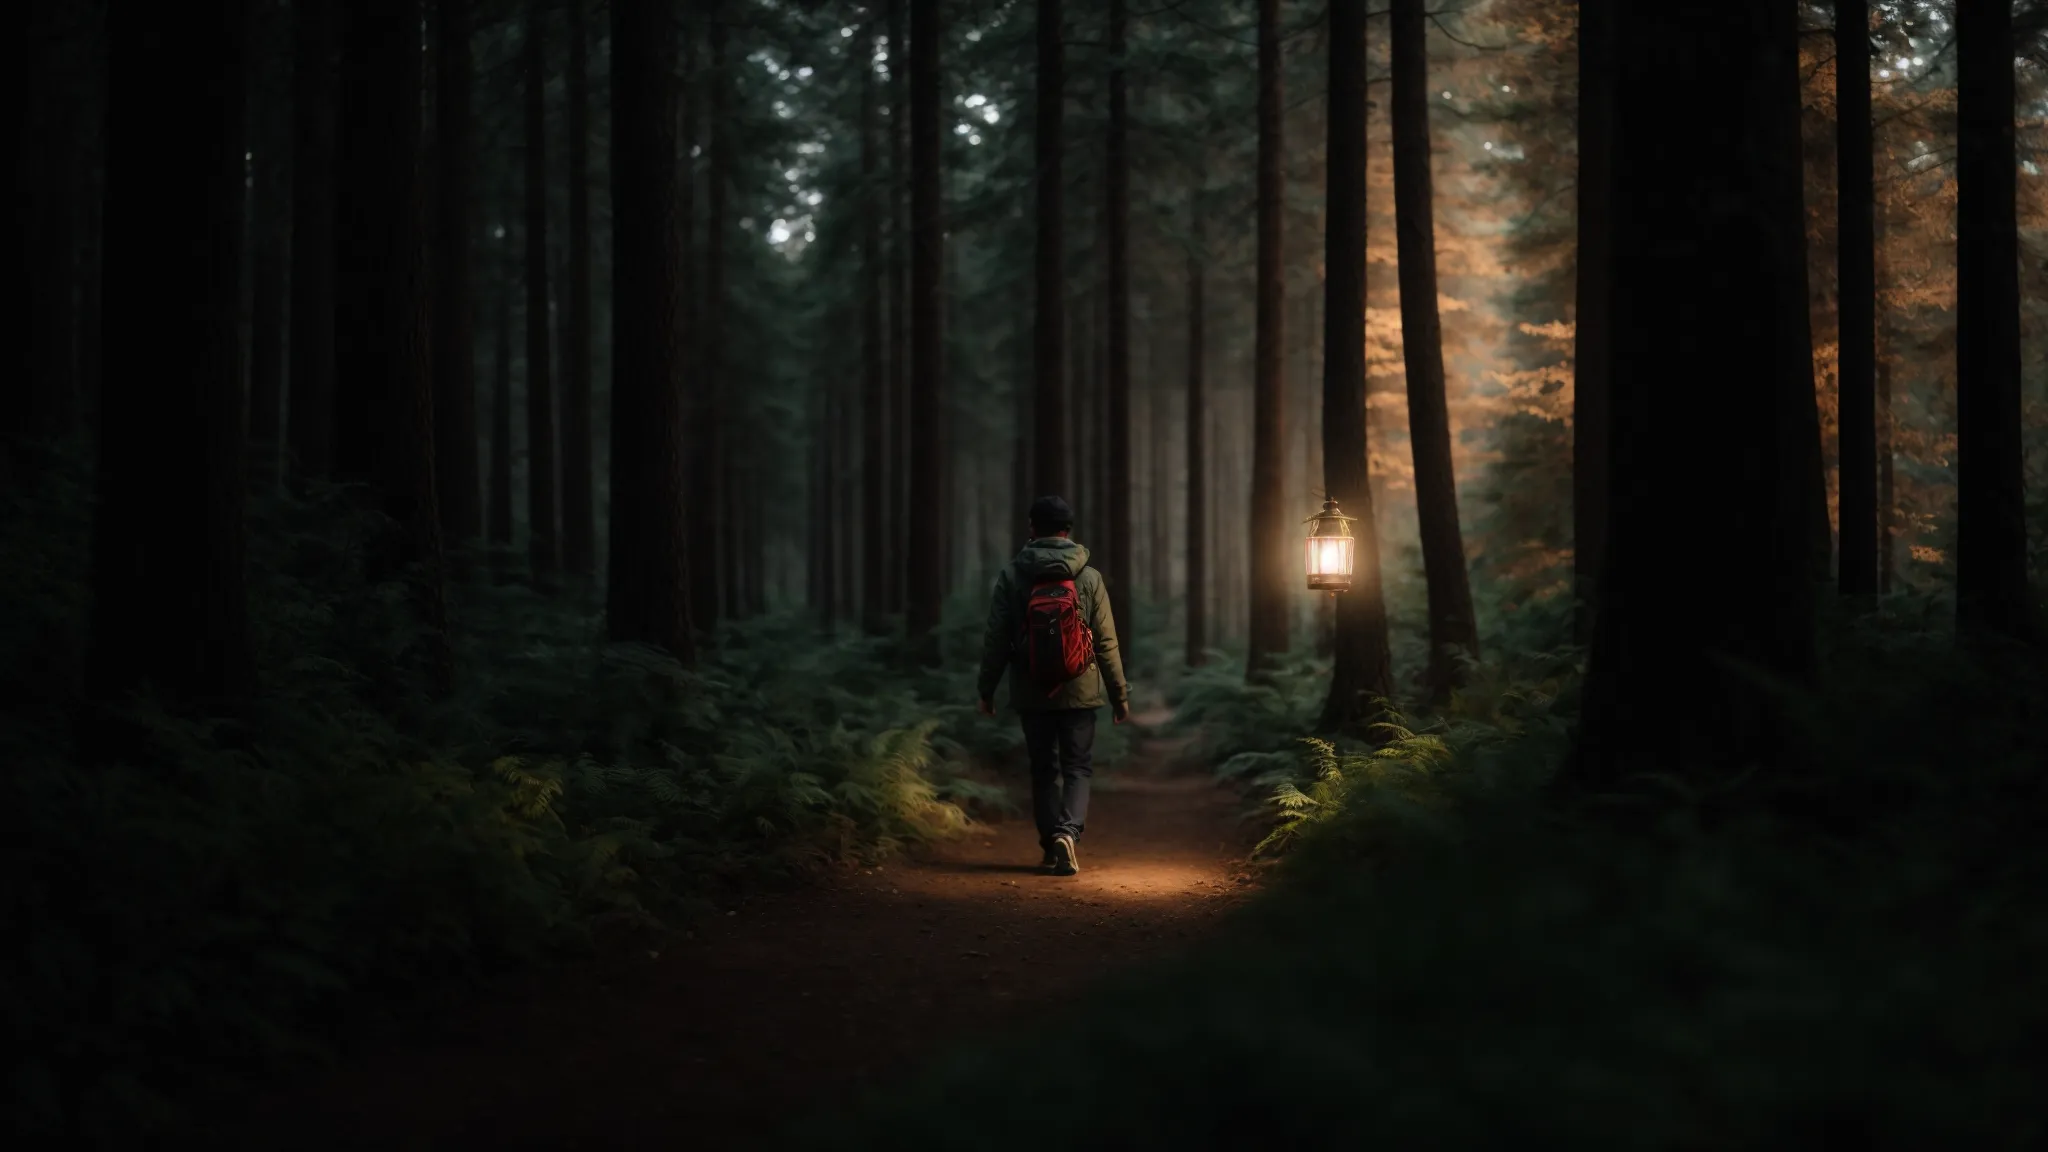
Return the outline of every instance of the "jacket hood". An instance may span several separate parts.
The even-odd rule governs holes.
[[[1071,539],[1058,537],[1044,537],[1031,540],[1018,554],[1014,563],[1019,574],[1028,579],[1072,579],[1078,576],[1086,565],[1090,555],[1086,547]]]

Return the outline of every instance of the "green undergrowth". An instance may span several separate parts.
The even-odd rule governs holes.
[[[2048,679],[2038,655],[1961,653],[1920,601],[1895,597],[1873,617],[1828,622],[1828,690],[1790,703],[1800,722],[1794,763],[1702,790],[1667,782],[1656,799],[1601,797],[1570,806],[1544,800],[1576,711],[1574,658],[1532,658],[1514,675],[1476,684],[1440,714],[1406,716],[1373,747],[1294,742],[1302,729],[1276,734],[1260,769],[1276,797],[1278,864],[1266,893],[1182,957],[1108,980],[1051,1022],[948,1055],[906,1086],[800,1134],[795,1146],[910,1149],[958,1147],[970,1124],[976,1148],[1039,1148],[1050,1117],[1068,1148],[1571,1146],[1610,1149],[2039,1147],[2048,1135],[2038,1087],[2048,1072],[2048,843],[2039,836],[2048,760]]]
[[[594,594],[571,586],[548,593],[490,579],[493,557],[471,557],[449,593],[458,672],[454,697],[441,699],[405,679],[403,654],[416,637],[402,589],[362,581],[361,546],[375,526],[333,495],[257,508],[249,537],[252,615],[262,679],[259,696],[234,719],[190,719],[140,699],[116,718],[140,735],[122,762],[83,767],[77,749],[88,558],[84,484],[62,477],[0,516],[0,625],[6,717],[0,728],[9,834],[7,923],[16,929],[0,994],[10,1025],[11,1126],[40,1142],[121,1145],[183,1127],[182,1101],[230,1095],[244,1073],[323,1058],[338,1024],[586,946],[606,927],[673,924],[700,912],[725,888],[886,855],[948,836],[1007,801],[974,764],[1007,756],[1015,725],[976,716],[961,668],[911,671],[893,641],[820,637],[811,622],[779,617],[726,628],[694,669],[647,649],[603,644]]]

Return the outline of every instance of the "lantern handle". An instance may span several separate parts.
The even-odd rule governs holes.
[[[1321,511],[1303,519],[1302,523],[1306,524],[1318,521],[1334,519],[1342,521],[1348,524],[1357,522],[1359,518],[1343,514],[1339,508],[1337,501],[1326,498]]]

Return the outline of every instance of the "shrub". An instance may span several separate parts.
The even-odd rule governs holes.
[[[51,487],[4,510],[0,545],[0,669],[7,691],[5,799],[23,827],[10,839],[8,922],[22,928],[0,994],[12,1023],[13,1124],[35,1139],[121,1144],[176,1129],[187,1092],[227,1086],[248,1069],[321,1055],[333,1025],[397,997],[585,945],[593,928],[688,916],[728,882],[886,854],[960,831],[971,807],[1003,804],[1000,793],[964,775],[971,747],[952,712],[929,702],[960,672],[900,674],[886,641],[820,642],[809,624],[783,616],[727,628],[703,666],[685,669],[658,652],[599,642],[599,609],[587,593],[470,581],[450,586],[460,677],[452,699],[407,681],[397,660],[416,631],[401,587],[363,582],[360,549],[377,525],[335,491],[265,504],[251,518],[251,602],[262,690],[233,720],[175,716],[143,697],[124,712],[142,742],[123,762],[83,766],[75,748],[87,559],[83,483],[60,475]]]
[[[1563,752],[1573,693],[1566,659],[1540,691],[1466,692],[1445,715],[1392,732],[1386,755],[1311,742],[1273,888],[1214,939],[1175,961],[1109,981],[1053,1024],[948,1055],[913,1083],[830,1122],[834,1147],[950,1148],[967,1122],[986,1148],[1035,1147],[1050,1098],[1070,1147],[1203,1146],[1488,1148],[1505,1142],[1608,1148],[1809,1147],[2034,1147],[2048,1137],[2036,1089],[2048,1065],[2037,1038],[2048,1028],[2048,855],[2037,833],[2048,737],[2037,720],[2048,690],[2040,655],[1960,651],[1943,631],[1907,627],[1925,606],[1900,596],[1875,620],[1835,622],[1828,632],[1829,688],[1792,702],[1803,723],[1792,762],[1713,790],[1673,789],[1660,803],[1561,809],[1536,799]],[[800,1128],[797,1146],[829,1130]]]

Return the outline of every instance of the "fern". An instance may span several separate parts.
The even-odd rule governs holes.
[[[41,1136],[98,1123],[101,1142],[136,1143],[135,1125],[181,1126],[175,1102],[191,1082],[316,1053],[335,1020],[391,997],[583,943],[596,923],[672,920],[700,906],[707,885],[752,874],[881,856],[961,832],[972,809],[1003,798],[963,773],[971,757],[1006,754],[1016,733],[956,707],[962,668],[901,674],[890,641],[819,642],[807,622],[783,616],[723,629],[715,658],[687,669],[658,651],[600,642],[598,604],[569,591],[549,598],[510,582],[451,585],[449,611],[462,674],[453,700],[380,673],[419,638],[402,586],[365,584],[360,552],[379,519],[336,491],[258,503],[251,523],[251,600],[264,690],[233,726],[177,717],[140,699],[125,720],[148,738],[134,762],[81,773],[74,761],[87,548],[83,471],[33,498],[0,506],[0,702],[8,800],[27,831],[16,840],[9,922],[36,925],[30,945],[0,983],[0,1002],[18,1024],[10,1079],[23,1087],[17,1125]]]
[[[1223,764],[1242,778],[1253,766],[1266,770],[1251,781],[1267,788],[1266,805],[1273,826],[1254,849],[1254,856],[1278,856],[1307,838],[1331,839],[1333,850],[1365,851],[1393,825],[1436,825],[1439,813],[1459,797],[1483,786],[1488,753],[1505,748],[1524,749],[1528,738],[1525,720],[1557,697],[1558,692],[1517,686],[1501,690],[1497,699],[1485,700],[1468,687],[1444,714],[1419,727],[1390,700],[1375,702],[1380,718],[1367,728],[1371,743],[1343,743],[1319,737],[1299,737],[1291,753],[1241,753]]]

